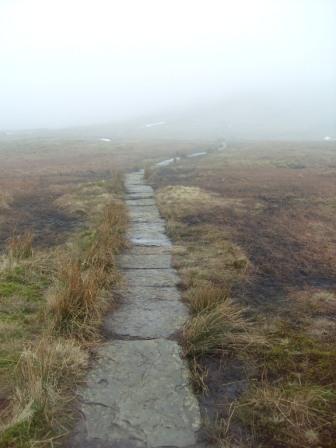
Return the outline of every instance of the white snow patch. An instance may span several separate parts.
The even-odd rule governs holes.
[[[193,153],[187,156],[188,157],[190,158],[202,156],[207,154],[207,152],[205,151],[201,152],[199,152]]]
[[[103,142],[109,142],[112,140],[108,138],[100,138],[99,140]]]
[[[145,127],[148,128],[149,128],[162,125],[166,124],[166,122],[164,121],[158,121],[160,122],[155,122],[146,124]]]

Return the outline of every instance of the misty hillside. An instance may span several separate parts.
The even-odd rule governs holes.
[[[287,93],[280,94],[274,92],[267,96],[260,94],[247,94],[233,95],[229,98],[215,102],[199,103],[182,109],[158,112],[154,114],[146,115],[130,120],[108,122],[90,126],[69,128],[62,130],[63,134],[92,138],[105,138],[109,139],[130,138],[141,138],[200,139],[229,138],[274,139],[306,139],[321,140],[326,136],[336,137],[336,102],[334,93],[330,93],[330,98],[320,95],[316,92],[308,97],[299,94]]]

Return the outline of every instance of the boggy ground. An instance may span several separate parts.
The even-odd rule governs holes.
[[[336,435],[335,352],[336,320],[336,255],[335,246],[336,236],[335,205],[336,183],[336,147],[334,143],[232,143],[223,151],[213,151],[205,157],[176,163],[151,173],[150,181],[156,190],[160,212],[168,219],[168,230],[175,243],[175,263],[181,277],[184,296],[189,303],[193,316],[186,326],[182,337],[185,353],[193,372],[195,388],[199,391],[208,437],[224,446],[303,447],[314,446],[333,447]]]

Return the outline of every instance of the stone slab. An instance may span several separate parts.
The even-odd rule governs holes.
[[[181,299],[180,294],[176,287],[165,287],[157,288],[141,286],[134,286],[130,288],[124,288],[122,292],[123,298],[123,303],[132,302],[137,301],[135,302],[158,301],[178,301]]]
[[[152,206],[156,204],[155,199],[150,197],[149,198],[131,199],[126,199],[126,205],[130,207],[139,206]]]
[[[136,207],[130,207],[129,210],[129,216],[131,221],[140,222],[154,222],[154,220],[159,220],[161,223],[161,220],[159,212],[156,206],[150,206],[144,207],[138,206]]]
[[[78,432],[72,439],[72,448],[83,448],[91,446],[112,447],[154,448],[163,447],[186,447],[196,444],[200,421],[199,407],[190,387],[187,367],[181,359],[179,347],[176,342],[164,339],[128,341],[116,341],[101,348],[96,368],[89,373],[86,388],[81,392],[83,414],[86,418],[77,427]]]
[[[156,287],[170,287],[175,286],[178,282],[178,277],[173,269],[137,269],[135,270],[128,270],[124,271],[124,278],[127,286]]]
[[[118,257],[118,263],[121,269],[166,269],[171,267],[171,255],[169,254],[145,255],[141,254],[142,255],[130,254],[124,254]]]
[[[150,193],[154,194],[153,192],[153,188],[149,186],[145,185],[126,185],[126,191],[129,193],[138,193],[136,194],[145,193]]]
[[[134,234],[144,234],[145,232],[160,233],[162,237],[168,238],[167,237],[165,231],[166,226],[163,220],[159,221],[161,222],[144,222],[146,223],[138,222],[132,222],[130,225],[128,230]]]
[[[147,192],[149,193],[129,193],[126,195],[126,199],[142,199],[153,198],[154,196],[152,192]]]
[[[125,254],[143,255],[147,255],[152,254],[152,255],[163,254],[171,253],[171,247],[166,245],[149,246],[143,245],[145,246],[138,245],[134,245],[129,248]]]
[[[120,307],[105,320],[104,328],[107,334],[111,334],[115,337],[134,337],[143,339],[150,338],[163,338],[171,336],[179,330],[187,319],[188,315],[186,307],[180,300],[169,301],[150,299],[138,301],[134,300],[122,303]]]

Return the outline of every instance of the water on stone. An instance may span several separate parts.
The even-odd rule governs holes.
[[[69,445],[73,448],[99,448],[186,447],[199,446],[198,433],[200,426],[200,415],[198,403],[191,389],[188,368],[181,356],[180,348],[174,337],[187,318],[187,310],[176,287],[179,278],[171,265],[171,243],[165,233],[164,222],[159,215],[152,188],[144,184],[143,171],[128,174],[126,181],[127,195],[126,200],[131,220],[128,237],[132,244],[130,249],[120,257],[119,264],[124,276],[126,285],[122,292],[123,299],[119,308],[106,318],[105,329],[109,340],[99,349],[97,361],[88,374],[86,386],[79,392],[82,418],[75,429]]]

